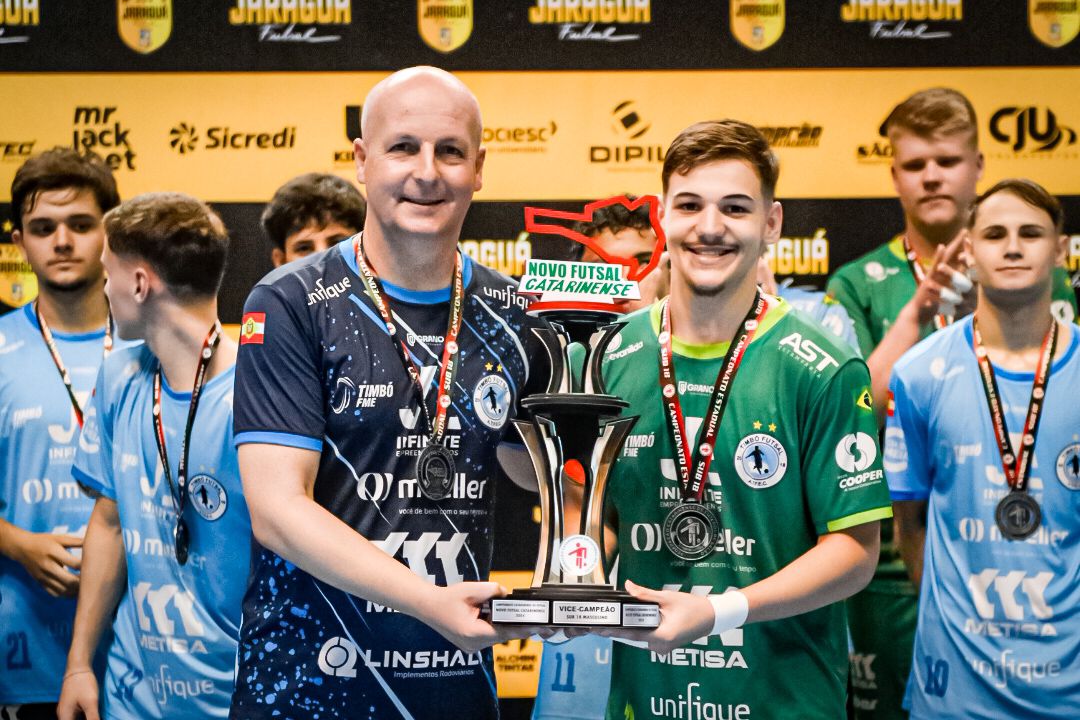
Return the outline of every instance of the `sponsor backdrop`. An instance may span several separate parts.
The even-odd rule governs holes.
[[[521,274],[529,257],[566,258],[572,250],[563,240],[524,234],[522,208],[532,204],[572,211],[601,196],[658,192],[664,149],[677,132],[693,121],[729,116],[753,122],[767,134],[782,159],[779,196],[785,205],[785,232],[771,257],[776,273],[819,288],[834,268],[893,236],[902,223],[888,173],[889,151],[879,127],[892,106],[917,89],[946,84],[967,93],[978,112],[981,145],[988,159],[984,187],[1005,176],[1030,176],[1046,184],[1066,205],[1071,240],[1069,270],[1080,273],[1080,93],[1062,91],[1080,84],[1080,10],[1076,1],[853,0],[812,3],[757,0],[523,0],[477,3],[470,0],[226,0],[196,4],[151,0],[63,4],[56,0],[1,0],[0,10],[0,95],[6,100],[0,134],[0,304],[13,307],[33,299],[37,286],[10,240],[9,188],[15,170],[27,156],[58,144],[94,149],[115,168],[123,197],[151,190],[181,190],[213,202],[234,238],[222,299],[222,319],[238,323],[246,292],[270,268],[269,249],[257,225],[262,206],[279,184],[302,172],[325,171],[353,178],[351,147],[366,92],[391,69],[429,62],[458,72],[479,97],[484,114],[485,184],[465,224],[462,246],[475,259],[510,275]],[[527,584],[538,534],[533,496],[502,482],[495,561],[507,586]],[[540,645],[527,642],[502,645],[498,662],[501,695],[520,698],[535,694]],[[508,701],[509,717],[525,707]]]

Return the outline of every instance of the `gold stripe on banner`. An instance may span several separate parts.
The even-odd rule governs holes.
[[[596,197],[658,191],[663,154],[673,137],[689,124],[703,119],[733,117],[759,125],[775,145],[783,164],[778,195],[790,198],[885,198],[894,194],[887,168],[888,147],[878,128],[892,107],[916,90],[945,84],[968,94],[978,112],[981,144],[988,160],[986,182],[1008,176],[1033,176],[1056,194],[1080,194],[1079,158],[1080,94],[1060,91],[1080,84],[1080,68],[980,68],[972,69],[750,71],[466,72],[459,74],[480,98],[488,157],[480,200],[530,201]],[[356,132],[362,99],[383,73],[171,73],[167,74],[11,74],[0,77],[0,96],[34,101],[9,103],[0,121],[0,189],[6,195],[13,175],[28,147],[36,152],[60,143],[95,149],[114,165],[124,197],[153,190],[181,190],[217,202],[262,202],[289,178],[308,171],[330,171],[353,178],[350,136]]]
[[[499,698],[533,698],[537,693],[542,643],[531,639],[520,639],[498,644],[493,647],[493,651],[498,694]],[[490,580],[501,584],[509,590],[529,587],[532,579],[532,571],[491,571]]]

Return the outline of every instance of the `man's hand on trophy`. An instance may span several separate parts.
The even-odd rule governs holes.
[[[505,640],[495,628],[481,616],[481,610],[492,598],[505,596],[508,591],[497,582],[462,582],[445,587],[435,587],[424,621],[461,650],[471,653]]]
[[[657,603],[660,607],[661,621],[659,627],[648,629],[620,628],[606,628],[597,630],[596,634],[602,635],[637,646],[646,646],[654,652],[665,654],[705,636],[726,631],[742,623],[744,616],[735,626],[716,628],[718,615],[714,610],[714,604],[709,597],[674,591],[653,590],[627,580],[625,584],[626,590],[637,599]]]

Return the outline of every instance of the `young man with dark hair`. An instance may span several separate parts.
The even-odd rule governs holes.
[[[92,503],[69,477],[80,423],[101,359],[113,344],[100,257],[103,243],[102,214],[120,202],[110,168],[95,155],[82,155],[71,149],[59,148],[31,157],[17,170],[11,189],[14,226],[12,237],[34,272],[39,286],[37,300],[0,318],[0,458],[0,617],[0,717],[17,720],[55,715],[79,583],[79,550]]]
[[[495,718],[498,712],[490,645],[502,638],[480,615],[481,605],[504,590],[489,581],[497,445],[509,430],[517,399],[530,393],[526,382],[547,383],[546,371],[528,367],[538,353],[526,314],[515,305],[502,310],[488,298],[517,290],[512,281],[472,262],[457,249],[460,232],[474,192],[481,188],[484,157],[478,102],[461,80],[434,67],[397,71],[373,87],[364,104],[362,138],[355,143],[358,178],[367,191],[368,207],[363,233],[352,241],[271,273],[256,286],[246,303],[238,365],[235,426],[241,469],[258,547],[245,600],[233,718],[321,717]]]
[[[80,440],[72,475],[98,495],[86,534],[79,599],[58,714],[61,720],[104,717],[131,720],[226,717],[232,692],[241,600],[250,559],[250,524],[231,435],[235,343],[223,334],[217,316],[217,294],[223,273],[229,237],[221,221],[203,202],[179,193],[150,193],[125,202],[105,216],[107,291],[119,335],[145,342],[112,354],[102,366]],[[114,631],[104,680],[100,682],[89,662],[108,626]]]
[[[261,218],[262,227],[273,245],[271,256],[275,267],[326,249],[354,235],[363,228],[366,211],[366,203],[362,195],[350,182],[331,174],[309,173],[294,178],[279,188],[265,208]]]
[[[749,124],[728,120],[699,123],[682,132],[667,151],[663,172],[664,199],[662,220],[672,261],[670,297],[629,317],[620,344],[640,351],[607,355],[604,367],[607,389],[630,403],[637,453],[618,458],[607,494],[617,516],[619,571],[634,596],[661,604],[662,622],[655,630],[610,630],[649,647],[616,645],[607,718],[732,717],[766,716],[835,719],[844,713],[847,653],[842,600],[866,585],[876,561],[880,520],[892,516],[880,463],[866,367],[850,350],[782,300],[759,291],[755,272],[765,244],[779,238],[783,210],[773,196],[780,166],[762,134]]]
[[[1080,677],[1072,663],[1080,653],[1080,475],[1080,409],[1075,400],[1080,381],[1077,326],[1057,319],[1051,309],[1055,271],[1068,248],[1060,203],[1040,186],[1028,180],[1003,180],[977,198],[963,241],[979,281],[975,313],[932,335],[902,357],[893,371],[886,431],[885,466],[902,536],[901,552],[921,590],[914,656],[905,705],[916,719],[996,717],[1080,718]]]
[[[892,365],[917,342],[970,308],[972,299],[961,235],[984,168],[974,108],[964,95],[947,87],[919,91],[894,108],[884,123],[893,153],[891,174],[905,218],[905,229],[889,242],[837,270],[828,283],[828,292],[846,308],[854,323],[861,349],[871,373],[874,401],[881,419]],[[852,661],[853,704],[856,717],[883,720],[905,717],[900,705],[909,671],[916,616],[916,594],[893,540],[893,525],[885,524],[879,568],[869,587],[849,602],[849,619],[854,647]],[[1075,318],[1075,298],[1064,268],[1054,270],[1053,307],[1062,320]]]

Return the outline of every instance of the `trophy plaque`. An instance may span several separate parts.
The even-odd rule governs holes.
[[[541,540],[531,586],[490,601],[490,620],[493,624],[564,627],[656,627],[660,622],[659,605],[637,599],[609,583],[604,554],[604,501],[611,470],[636,417],[621,417],[629,403],[606,392],[601,371],[604,350],[621,327],[615,301],[640,298],[636,281],[654,268],[663,249],[663,234],[658,231],[657,249],[650,263],[639,266],[633,259],[613,258],[597,253],[606,263],[530,260],[518,292],[541,295],[528,312],[547,321],[548,327],[533,329],[549,356],[551,373],[547,391],[521,400],[532,419],[513,421],[527,450],[538,481],[541,516]],[[526,227],[529,231],[561,234],[591,247],[591,239],[560,225],[540,225],[536,217],[589,221],[595,209],[620,201],[632,209],[648,202],[656,230],[657,198],[649,196],[633,201],[623,197],[589,203],[582,214],[526,208]],[[582,496],[579,520],[575,525],[567,519],[564,475],[581,484]],[[577,377],[571,366],[571,343],[579,343],[585,354]]]

